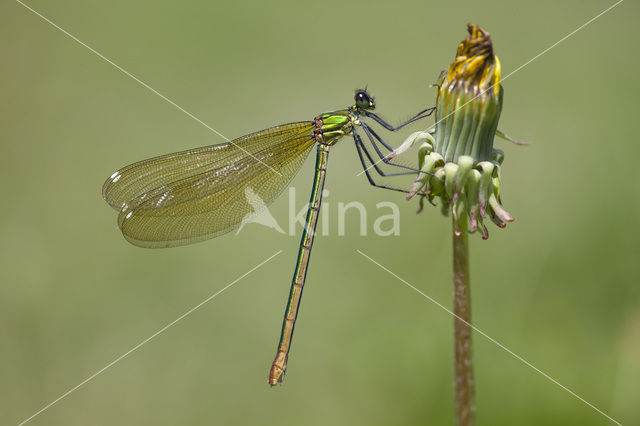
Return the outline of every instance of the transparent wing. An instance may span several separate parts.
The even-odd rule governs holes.
[[[103,185],[103,196],[109,205],[119,211],[130,201],[141,194],[164,185],[213,169],[223,164],[237,161],[248,155],[255,155],[261,151],[267,149],[277,141],[289,138],[307,133],[311,127],[311,122],[297,122],[274,127],[240,137],[231,142],[202,147],[155,157],[137,162],[124,167],[112,174]]]
[[[247,215],[255,213],[275,199],[297,172],[315,143],[312,137],[313,122],[300,122],[275,127],[238,138],[231,143],[220,144],[157,157],[127,166],[112,175],[103,185],[103,196],[109,204],[120,211],[118,223],[126,239],[134,245],[151,248],[179,246],[194,243],[226,233],[237,227]]]

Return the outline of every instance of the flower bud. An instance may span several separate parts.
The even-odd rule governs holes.
[[[489,34],[476,25],[468,24],[469,36],[464,39],[458,47],[455,60],[451,63],[446,73],[442,75],[438,85],[434,150],[442,155],[447,162],[457,162],[460,156],[471,156],[476,162],[492,160],[493,142],[502,106],[503,91],[500,83],[500,63],[494,52]]]
[[[524,144],[508,137],[497,130],[502,104],[503,90],[500,84],[500,63],[494,52],[489,34],[478,26],[468,24],[469,35],[459,45],[455,59],[441,76],[437,85],[436,116],[435,130],[415,133],[391,155],[397,155],[407,150],[417,140],[425,141],[418,152],[421,171],[410,189],[408,199],[420,194],[420,212],[425,198],[431,203],[436,198],[440,199],[443,214],[453,216],[454,232],[458,235],[465,230],[472,233],[479,230],[483,239],[489,238],[484,219],[488,218],[501,228],[515,219],[501,206],[500,190],[501,184],[500,170],[505,156],[501,150],[492,148],[495,134],[518,144]]]

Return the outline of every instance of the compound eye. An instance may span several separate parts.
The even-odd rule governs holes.
[[[358,90],[355,95],[355,99],[356,105],[357,106],[361,108],[369,108],[371,100],[368,94],[363,90]]]

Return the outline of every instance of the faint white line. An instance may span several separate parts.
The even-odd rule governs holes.
[[[620,0],[612,5],[571,32],[532,58],[521,65],[501,79],[497,84],[501,84],[505,80],[523,68],[549,51],[585,27],[623,2],[625,0]],[[491,85],[491,86],[447,115],[436,122],[436,123],[428,127],[434,127],[441,122],[462,108],[488,91],[492,89],[496,85]],[[373,164],[367,167],[356,175],[358,177],[376,165],[383,161],[383,158]]]
[[[22,426],[76,390],[118,362],[148,342],[190,314],[220,294],[254,271],[262,266],[281,253],[283,252],[280,249],[279,251],[242,275],[223,288],[189,310],[135,346],[131,349],[108,364],[104,367],[93,374],[74,387],[69,390],[53,401],[45,406],[28,418],[21,422],[18,426]]]
[[[500,343],[472,324],[469,323],[444,306],[434,299],[418,289],[370,257],[359,250],[355,250],[360,254],[372,262],[430,301],[460,321],[461,321],[493,343],[535,371],[573,396],[617,425],[622,426],[621,424],[593,405],[557,381],[547,374],[537,368],[529,362],[512,351]]]
[[[282,176],[282,174],[250,153],[204,122],[197,117],[162,94],[129,72],[106,57],[82,41],[47,18],[26,4],[19,0],[15,1],[20,4],[66,35],[98,56],[102,59],[110,64],[126,75],[131,78],[181,111],[211,131],[218,135],[244,152],[248,155],[264,165],[278,175]]]
[[[598,14],[576,29],[552,45],[547,48],[531,59],[515,69],[515,70],[506,75],[501,81],[505,80],[515,73],[552,49],[591,23],[617,6],[625,0],[620,0],[614,4]],[[486,89],[488,90],[492,88]],[[463,107],[457,108],[459,109]]]

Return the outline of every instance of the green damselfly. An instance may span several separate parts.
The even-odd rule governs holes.
[[[381,176],[412,174],[418,171],[411,167],[393,163],[380,149],[393,150],[362,118],[370,118],[392,132],[431,114],[434,108],[424,109],[401,125],[394,127],[371,111],[376,108],[374,99],[365,89],[356,91],[355,104],[345,109],[330,112],[316,116],[313,121],[296,122],[277,126],[246,135],[229,142],[155,157],[126,166],[112,174],[103,185],[103,198],[114,208],[119,211],[118,224],[125,238],[134,245],[147,248],[171,247],[190,244],[224,234],[238,227],[252,208],[247,199],[247,191],[259,197],[266,206],[279,195],[300,168],[313,146],[317,146],[315,173],[310,200],[282,328],[278,349],[269,374],[269,384],[273,386],[283,379],[318,219],[330,148],[344,136],[351,134],[370,185],[403,192],[407,190],[376,184],[369,171],[370,166]],[[406,169],[402,172],[388,173],[382,171],[357,132],[358,127],[364,131],[379,161]]]

